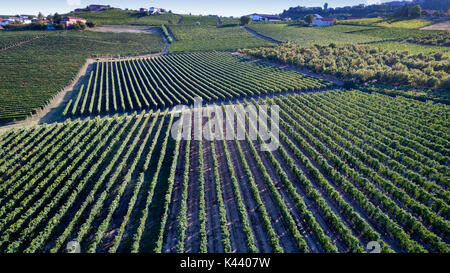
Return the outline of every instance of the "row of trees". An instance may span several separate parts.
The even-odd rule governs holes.
[[[407,18],[409,17],[414,18],[420,17],[422,13],[422,9],[420,5],[417,5],[410,7],[406,4],[401,8],[399,9],[394,13],[394,17]]]
[[[263,58],[283,63],[307,68],[317,73],[330,74],[344,80],[348,80],[351,83],[361,83],[376,80],[403,85],[409,85],[446,88],[449,77],[450,70],[449,59],[441,53],[411,55],[407,52],[398,52],[388,51],[365,45],[349,45],[337,46],[333,44],[326,46],[315,45],[307,48],[297,45],[287,43],[278,47],[270,48],[248,49],[241,50],[240,52],[259,58]]]
[[[408,17],[412,8],[404,9],[404,7],[398,9],[398,6],[387,3],[383,3],[368,5],[359,5],[344,7],[330,8],[326,2],[323,7],[308,8],[299,6],[290,8],[282,12],[281,17],[285,18],[300,19],[311,13],[335,18],[344,19],[350,16],[361,17],[379,17],[377,16],[390,17],[394,16],[401,11],[408,16],[402,16],[404,17]],[[420,5],[421,9],[428,9],[435,10],[441,15],[450,9],[450,0],[424,0]],[[414,15],[419,15],[417,8],[413,12]]]

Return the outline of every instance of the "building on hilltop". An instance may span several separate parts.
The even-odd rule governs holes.
[[[97,12],[105,10],[110,8],[110,5],[99,5],[93,4],[88,6],[88,10],[92,12]]]
[[[161,8],[151,7],[149,9],[149,14],[152,15],[160,14],[162,13]]]
[[[262,21],[269,22],[280,21],[282,20],[281,17],[275,15],[261,14],[254,13],[254,14],[247,15],[254,21]]]

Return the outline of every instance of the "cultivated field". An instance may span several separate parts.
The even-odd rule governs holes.
[[[0,51],[0,123],[23,119],[47,105],[50,100],[73,80],[83,65],[89,57],[104,56],[123,56],[153,53],[162,51],[164,44],[162,37],[158,34],[103,33],[83,32],[61,32],[25,32],[1,33],[0,38],[0,44],[8,48]]]
[[[175,14],[156,14],[158,15],[154,15],[142,17],[136,20],[133,24],[140,25],[146,25],[159,26],[163,24],[166,25],[175,25],[179,22],[182,17],[181,15]]]
[[[374,29],[372,27],[339,25],[321,28],[305,27],[301,27],[296,25],[280,24],[255,24],[247,26],[258,33],[276,40],[283,42],[287,41],[304,46],[310,46],[315,44],[326,45],[333,43],[338,44],[357,43],[379,41],[383,39],[362,34],[362,31]]]
[[[280,108],[280,146],[275,152],[263,152],[261,135],[253,141],[247,132],[242,140],[236,138],[211,140],[173,140],[168,130],[175,124],[175,131],[190,135],[203,128],[191,124],[202,119],[204,135],[211,131],[219,137],[228,123],[236,130],[245,124],[244,118],[232,113],[248,103],[228,109],[225,120],[211,124],[206,117],[220,105],[202,108],[203,118],[195,108],[192,113],[148,112],[135,115],[70,121],[9,131],[1,136],[0,145],[2,153],[0,175],[1,182],[0,245],[1,252],[58,252],[63,250],[66,242],[77,239],[85,252],[362,252],[369,241],[379,241],[384,252],[449,252],[448,162],[450,153],[448,139],[448,106],[428,104],[409,99],[362,93],[358,91],[333,91],[262,99],[248,115],[255,113],[260,104],[277,104]],[[271,123],[271,131],[278,125]]]
[[[252,23],[240,27],[238,19],[214,16],[198,16],[167,13],[148,16],[138,11],[110,9],[100,12],[69,13],[101,24],[90,31],[0,31],[0,253],[52,253],[71,252],[67,246],[78,241],[82,253],[331,253],[372,252],[371,244],[384,253],[450,253],[450,116],[449,32],[417,29],[429,21],[389,17],[342,21],[330,27],[304,27],[294,23]],[[283,13],[297,13],[294,8]]]
[[[198,26],[185,25],[181,26],[170,26],[170,31],[174,34],[175,42],[170,46],[169,53],[188,52],[211,51],[233,51],[240,48],[250,48],[262,46],[269,46],[273,44],[255,37],[239,27],[234,25],[225,25],[216,27],[214,26]]]
[[[374,25],[388,27],[402,28],[409,29],[417,29],[431,25],[434,23],[430,20],[420,19],[409,19],[411,20],[406,20],[390,22],[381,22]]]
[[[192,104],[197,96],[206,101],[213,101],[287,92],[325,89],[333,87],[331,83],[288,70],[247,60],[228,53],[192,53],[172,55],[143,59],[132,59],[124,61],[97,62],[89,76],[89,81],[81,87],[76,95],[67,106],[65,114],[74,116],[78,115],[123,112],[153,108],[158,108],[183,104]]]

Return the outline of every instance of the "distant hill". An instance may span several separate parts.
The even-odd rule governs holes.
[[[441,10],[445,11],[450,8],[450,0],[426,0],[422,3],[424,4],[421,4],[422,8],[427,9]]]
[[[280,16],[283,18],[289,17],[293,19],[299,19],[304,17],[309,14],[318,14],[322,16],[326,16],[340,19],[344,19],[351,16],[354,17],[371,17],[384,16],[386,17],[394,15],[395,11],[397,10],[405,4],[411,5],[420,4],[423,9],[429,9],[445,11],[450,8],[450,0],[415,0],[414,2],[408,1],[396,1],[379,4],[369,5],[362,5],[323,9],[323,7],[315,7],[315,8],[296,6],[298,7],[291,7],[288,9],[283,11]]]

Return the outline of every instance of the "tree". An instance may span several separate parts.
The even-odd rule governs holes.
[[[325,3],[324,6],[324,11],[327,11],[328,7],[328,3]]]
[[[310,14],[306,16],[305,19],[306,23],[308,23],[310,25],[314,23],[315,19],[314,15],[312,14]]]
[[[303,26],[308,26],[308,25],[304,20],[298,19],[300,20],[296,20],[295,23],[296,25]]]
[[[44,19],[44,16],[41,11],[40,13],[39,11],[38,18],[40,20]]]
[[[251,18],[248,16],[243,16],[241,17],[240,18],[240,24],[242,25],[246,25],[250,23],[251,22]]]
[[[408,6],[406,3],[405,5],[397,10],[394,15],[396,17],[408,17],[409,11]]]
[[[62,19],[62,16],[57,13],[55,13],[53,17],[53,22],[57,24],[59,24]]]
[[[94,21],[89,21],[86,23],[87,27],[92,28],[96,27],[98,24]]]
[[[420,5],[416,5],[411,8],[410,16],[415,18],[420,17],[422,13],[422,9]]]
[[[78,23],[73,24],[73,28],[76,30],[85,30],[87,28],[86,24],[80,21],[76,22]]]

